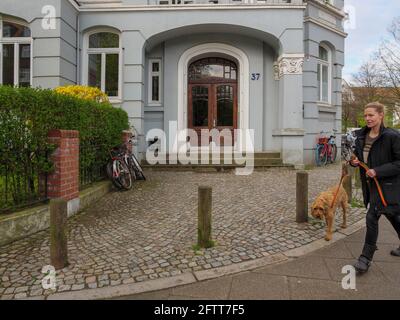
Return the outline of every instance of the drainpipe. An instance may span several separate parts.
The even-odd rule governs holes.
[[[80,28],[79,11],[76,19],[77,20],[76,25],[77,26],[76,37],[77,58],[76,65],[76,84],[79,85],[80,83],[80,71],[81,73],[80,66]]]

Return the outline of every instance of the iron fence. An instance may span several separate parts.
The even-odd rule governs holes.
[[[106,172],[105,168],[108,160],[107,155],[104,155],[104,149],[95,142],[89,141],[81,141],[80,146],[80,186],[80,190],[84,189],[94,183],[106,179]]]
[[[23,208],[45,202],[48,200],[47,193],[47,173],[40,173],[34,163],[33,159],[30,160],[23,165],[14,166],[11,164],[0,164],[0,214],[10,213]]]

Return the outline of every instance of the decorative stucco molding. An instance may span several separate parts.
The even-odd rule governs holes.
[[[274,78],[277,82],[280,78],[279,73],[280,75],[280,71],[279,64],[280,63],[276,62],[273,64]]]
[[[275,80],[279,80],[283,75],[300,75],[303,73],[304,55],[305,54],[285,54],[280,57],[276,63],[274,63],[274,72]]]

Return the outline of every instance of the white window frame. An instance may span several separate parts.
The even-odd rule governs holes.
[[[162,104],[163,89],[162,91],[163,84],[163,80],[162,78],[163,72],[163,68],[162,59],[160,58],[150,58],[148,62],[148,105],[151,106],[161,106]],[[153,86],[152,88],[153,81],[152,81],[154,76],[158,76],[159,78],[159,99],[160,100],[156,101],[152,99],[153,95]],[[153,63],[158,63],[159,65],[159,71],[157,72],[153,72],[153,68],[152,70]]]
[[[318,104],[327,105],[331,105],[332,101],[332,54],[331,50],[327,46],[323,44],[319,44],[318,50],[317,67],[317,72],[320,71],[320,76],[321,76],[319,85],[320,89],[318,93]],[[322,66],[327,66],[328,68],[328,101],[326,101],[322,100],[323,87],[322,84],[323,79],[322,74]],[[319,59],[319,47],[321,47],[327,51],[328,55],[328,61],[323,60]]]
[[[14,19],[0,15],[0,85],[4,84],[3,83],[3,44],[14,44],[14,86],[19,86],[19,65],[20,61],[19,56],[19,45],[30,44],[30,86],[32,86],[33,80],[33,42],[32,37],[11,37],[3,38],[3,22],[7,22],[14,23],[30,28],[28,24],[20,20]]]
[[[122,81],[123,61],[122,38],[121,33],[114,29],[106,28],[99,28],[90,31],[84,34],[83,62],[82,69],[82,84],[88,86],[88,80],[89,54],[101,54],[101,91],[105,92],[106,72],[106,54],[119,54],[119,63],[118,70],[119,68],[118,83],[118,96],[110,96],[109,99],[111,103],[118,103],[122,101]],[[89,48],[89,40],[91,35],[98,33],[103,33],[103,32],[116,34],[119,38],[119,48]]]

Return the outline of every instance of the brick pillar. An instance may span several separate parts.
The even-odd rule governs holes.
[[[48,135],[48,139],[49,143],[54,144],[58,146],[54,153],[51,155],[51,159],[54,165],[54,171],[48,175],[47,187],[48,197],[51,199],[60,198],[66,200],[68,205],[68,216],[70,216],[78,211],[80,203],[79,198],[79,131],[61,130],[51,130]]]
[[[122,138],[123,144],[125,144],[128,150],[128,151],[133,152],[133,144],[128,142],[130,141],[128,140],[132,139],[132,132],[127,130],[126,130],[122,132]]]

